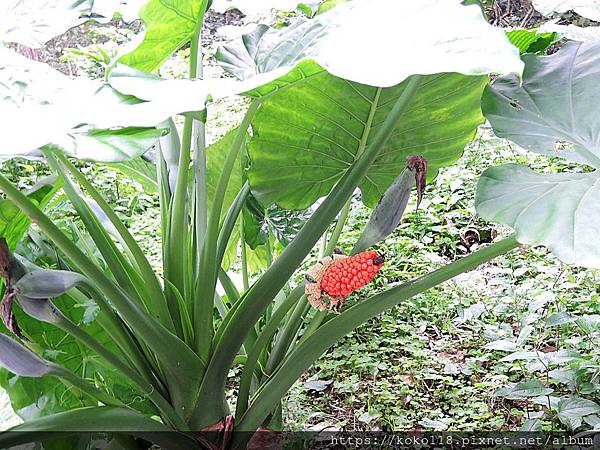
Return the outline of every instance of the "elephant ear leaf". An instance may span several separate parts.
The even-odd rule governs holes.
[[[248,149],[250,161],[248,178],[253,195],[266,207],[274,203],[285,209],[305,209],[327,194],[370,143],[396,100],[404,91],[408,78],[414,74],[423,74],[423,79],[413,100],[384,148],[360,184],[363,202],[372,208],[404,168],[407,157],[418,154],[429,160],[429,179],[441,168],[452,163],[461,156],[464,146],[470,142],[483,119],[480,108],[482,92],[489,79],[484,74],[493,66],[492,72],[521,72],[521,63],[517,50],[500,30],[489,26],[477,6],[463,6],[458,2],[421,1],[415,2],[381,1],[385,16],[368,1],[356,0],[340,5],[311,19],[281,30],[260,26],[237,42],[221,49],[217,57],[226,70],[242,79],[283,70],[283,75],[264,85],[246,92],[248,96],[262,99],[262,104],[252,123],[253,132]],[[403,57],[395,57],[396,42],[414,42],[415,46],[403,47]],[[425,29],[417,24],[432,21],[440,26]],[[460,56],[482,54],[482,61]],[[367,58],[358,63],[356,57],[359,53]],[[487,53],[488,43],[497,50]]]
[[[52,373],[52,364],[44,360],[23,345],[17,342],[4,334],[0,334],[0,367],[4,368],[13,373],[19,376],[30,377],[40,377]]]
[[[550,156],[560,157],[584,165],[578,171],[571,173],[539,174],[522,165],[512,164],[486,169],[479,182],[476,200],[477,211],[482,217],[509,225],[516,229],[519,242],[530,245],[545,245],[563,262],[589,267],[600,267],[600,243],[597,238],[600,232],[600,125],[597,119],[600,113],[600,43],[584,43],[570,42],[554,55],[543,57],[524,55],[526,66],[522,82],[515,77],[502,77],[486,90],[483,99],[483,111],[498,136],[507,138],[529,150]]]

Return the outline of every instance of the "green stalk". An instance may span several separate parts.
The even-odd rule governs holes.
[[[215,423],[222,419],[224,411],[214,408],[206,408],[205,405],[221,405],[229,368],[250,330],[262,315],[265,310],[332,222],[356,188],[392,134],[399,120],[405,112],[410,102],[416,93],[420,80],[420,76],[411,76],[407,81],[405,89],[378,130],[377,134],[371,143],[346,172],[317,210],[269,269],[255,282],[248,292],[242,305],[235,312],[216,347],[203,380],[200,394],[191,424],[193,428],[201,428]]]
[[[340,214],[337,224],[332,233],[331,237],[325,250],[325,255],[330,255],[334,252],[342,232],[347,220],[351,204],[352,198],[349,198]],[[321,324],[327,315],[329,311],[317,311],[314,315],[302,336],[301,342],[310,336]],[[278,365],[281,361],[277,361]]]
[[[333,344],[360,325],[389,309],[456,276],[471,270],[496,257],[504,254],[518,247],[515,234],[511,236],[477,251],[461,259],[419,278],[376,295],[357,304],[327,322],[290,354],[279,368],[259,390],[252,400],[251,406],[235,428],[239,431],[255,431],[271,411],[275,409],[282,398],[296,380]],[[242,448],[247,437],[240,433],[233,437],[232,448]]]
[[[135,368],[144,378],[146,382],[150,383],[156,387],[162,392],[164,389],[162,383],[154,373],[149,363],[138,346],[135,338],[114,312],[101,293],[92,285],[88,285],[80,288],[83,291],[88,291],[89,297],[93,299],[100,309],[100,313],[96,320],[100,324],[122,352],[129,357],[131,363]],[[81,304],[82,302],[76,298],[80,296],[87,300],[88,296],[76,290],[72,290],[69,295]]]
[[[307,302],[304,293],[304,282],[299,285],[291,292],[298,297],[296,305],[284,327],[278,333],[272,350],[265,366],[265,372],[268,377],[274,370],[284,358],[298,331],[302,325],[304,314],[306,314],[306,308]]]
[[[245,293],[249,288],[249,284],[248,263],[247,252],[245,240],[244,221],[243,215],[241,215],[239,223],[240,230],[241,252],[241,265],[242,279],[243,289]]]
[[[198,385],[198,373],[202,372],[205,365],[187,345],[168,330],[152,316],[144,312],[139,305],[131,301],[115,283],[105,275],[103,271],[86,257],[81,251],[45,214],[3,176],[0,174],[0,189],[45,233],[47,237],[55,243],[79,269],[86,276],[107,296],[133,331],[145,341],[164,365],[167,383],[173,404],[189,412],[189,402],[193,402],[190,393],[195,392]]]
[[[337,245],[348,217],[351,204],[352,198],[349,198],[346,202],[339,216],[338,221],[332,233],[328,243],[325,250],[325,256],[331,255],[334,251]]]
[[[168,276],[171,281],[185,298],[189,298],[190,290],[190,282],[186,280],[188,272],[187,268],[189,251],[188,245],[189,223],[189,205],[188,180],[191,150],[194,127],[194,120],[191,115],[186,115],[184,120],[181,149],[174,195],[172,200],[171,223],[167,248],[169,255]],[[202,13],[190,43],[189,78],[196,78],[198,71],[198,61],[201,30],[204,12]],[[206,4],[205,0],[201,3]]]
[[[192,137],[195,143],[193,164],[194,200],[194,239],[196,248],[195,255],[195,279],[197,278],[200,270],[201,270],[199,256],[201,253],[207,229],[207,213],[208,209],[206,176],[206,111],[205,109],[204,120],[193,119],[193,127]],[[203,68],[201,40],[201,28],[199,28],[190,48],[190,78],[203,78]],[[195,54],[195,61],[191,58]]]
[[[107,216],[122,238],[124,243],[131,253],[136,263],[148,290],[154,306],[160,320],[169,330],[174,331],[174,325],[168,309],[164,295],[160,284],[153,269],[136,241],[131,234],[102,196],[87,179],[63,154],[56,152],[55,155],[60,161],[69,171],[75,179],[87,192],[96,202]]]
[[[249,287],[248,259],[246,244],[245,239],[245,231],[244,214],[240,214],[239,221],[239,232],[241,247],[241,262],[242,284],[243,290],[244,292],[248,291]],[[240,158],[240,167],[239,167],[242,181],[245,183],[247,182],[247,176],[244,165],[243,158]]]
[[[221,267],[219,270],[219,280],[228,298],[230,305],[234,304],[240,299],[240,294],[237,289],[233,281],[225,271]]]
[[[125,406],[122,402],[97,388],[92,384],[80,378],[73,373],[59,366],[55,365],[52,368],[51,374],[59,378],[68,384],[78,389],[87,396],[96,401],[99,401],[109,406]]]
[[[148,383],[134,370],[129,366],[121,361],[116,355],[108,350],[94,338],[76,325],[70,320],[61,313],[57,326],[80,341],[104,359],[108,363],[127,377],[133,382],[143,395],[147,396],[158,409],[164,418],[170,422],[177,430],[188,431],[187,426],[181,417],[160,393],[155,389],[153,385]]]
[[[267,346],[274,335],[277,331],[280,324],[292,307],[297,304],[303,292],[303,285],[293,291],[275,312],[262,330],[251,350],[249,351],[240,380],[239,389],[239,393],[237,398],[236,415],[236,420],[242,417],[246,410],[250,393],[251,384],[256,365],[261,353]]]
[[[231,174],[240,151],[246,139],[248,127],[259,106],[259,101],[253,101],[250,105],[238,130],[223,166],[212,203],[208,225],[201,256],[201,265],[202,269],[198,281],[198,295],[195,302],[194,321],[196,342],[195,349],[202,359],[210,359],[212,339],[214,334],[213,321],[214,294],[220,265],[216,260],[220,219],[224,198]]]
[[[221,226],[217,241],[217,245],[215,261],[216,266],[220,268],[232,233],[243,206],[250,192],[249,183],[246,181],[236,196],[229,209],[225,217]]]

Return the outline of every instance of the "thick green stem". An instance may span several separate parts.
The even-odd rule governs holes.
[[[278,332],[273,348],[270,353],[269,357],[265,366],[265,372],[267,376],[271,374],[284,358],[295,338],[303,323],[303,318],[306,313],[306,308],[307,302],[304,293],[304,282],[293,291],[298,296],[296,305],[284,327]]]
[[[275,312],[262,330],[252,349],[249,351],[242,375],[240,379],[239,392],[237,400],[236,413],[236,418],[240,418],[246,411],[254,371],[261,353],[266,347],[271,339],[277,331],[280,324],[287,314],[289,310],[297,304],[303,292],[303,286],[299,286],[293,291]]]
[[[195,349],[202,359],[210,358],[213,337],[214,333],[213,324],[213,318],[214,296],[220,263],[217,259],[217,253],[218,237],[221,213],[225,195],[232,171],[241,149],[245,141],[250,123],[259,106],[259,101],[253,101],[248,109],[235,137],[225,161],[222,170],[212,201],[209,220],[201,258],[201,270],[196,288],[197,295],[194,306]]]
[[[387,142],[417,91],[420,80],[420,76],[413,76],[407,80],[405,89],[393,106],[371,143],[348,170],[313,215],[305,224],[294,240],[290,243],[275,262],[253,285],[248,292],[243,303],[236,311],[216,346],[203,380],[199,397],[191,425],[198,428],[218,422],[223,417],[223,411],[216,408],[221,404],[229,367],[243,344],[247,335],[275,297],[302,262],[351,196],[358,185]]]
[[[154,404],[162,414],[164,418],[170,422],[176,429],[183,431],[187,430],[187,426],[180,416],[160,393],[155,389],[153,385],[148,383],[134,370],[126,364],[85,331],[80,328],[65,316],[61,314],[60,320],[56,325],[80,341],[89,348],[94,351],[107,362],[127,377],[133,382],[143,395],[147,396]]]
[[[338,221],[325,250],[325,255],[330,255],[334,252],[348,217],[352,199],[353,198],[349,198],[339,216]],[[327,315],[329,311],[317,311],[314,315],[308,326],[306,328],[302,337],[302,341],[308,338],[321,324]],[[280,360],[276,363],[282,362]]]
[[[102,196],[79,170],[61,153],[55,152],[54,154],[75,179],[87,192],[96,202],[107,216],[122,238],[125,244],[133,256],[142,277],[153,301],[154,306],[159,318],[163,324],[172,331],[175,329],[159,282],[150,264],[135,239],[128,230]]]
[[[479,250],[472,254],[417,279],[364,300],[335,317],[322,326],[311,336],[294,350],[267,382],[261,387],[252,400],[250,407],[237,426],[237,431],[255,431],[267,416],[274,409],[291,386],[302,374],[311,365],[330,347],[361,324],[373,318],[396,305],[446,281],[462,273],[472,270],[480,265],[517,247],[518,243],[515,234],[511,236]],[[242,448],[246,438],[240,434],[234,437],[232,448]]]
[[[89,397],[106,405],[111,406],[125,406],[121,401],[113,397],[107,393],[97,388],[92,384],[80,378],[73,373],[59,366],[53,366],[51,374],[59,378],[68,384],[73,386]]]
[[[140,306],[132,301],[101,269],[83,254],[79,248],[35,205],[3,176],[0,174],[0,189],[57,245],[78,268],[85,275],[104,293],[127,323],[140,338],[144,340],[156,355],[159,360],[164,363],[165,382],[168,386],[174,404],[179,405],[189,411],[189,402],[195,401],[184,391],[195,391],[198,381],[196,374],[201,372],[205,365],[187,345],[163,326],[159,321],[142,310]],[[167,363],[176,359],[176,364]]]
[[[242,284],[244,292],[249,289],[249,280],[248,265],[247,252],[245,240],[244,221],[243,214],[239,221],[240,232],[241,254],[241,264],[242,280]]]
[[[206,113],[203,120],[193,119],[193,130],[192,137],[195,143],[194,152],[194,203],[195,207],[194,212],[195,224],[194,231],[195,235],[194,237],[196,249],[196,258],[195,277],[197,277],[201,269],[199,259],[207,229],[207,217],[208,205],[207,201],[206,166]],[[194,36],[190,50],[190,78],[203,78],[203,56],[201,42],[201,28],[198,28],[198,36]]]
[[[351,204],[352,198],[349,198],[345,204],[339,216],[338,221],[332,233],[328,243],[325,250],[325,255],[331,255],[334,251],[337,245],[342,232],[347,220]]]
[[[189,194],[188,190],[189,184],[189,170],[192,142],[194,135],[194,120],[191,115],[186,115],[184,120],[181,151],[179,157],[178,173],[171,208],[171,219],[170,223],[167,248],[169,253],[166,275],[185,299],[191,297],[191,283],[189,267],[190,228],[189,215]],[[200,59],[200,37],[204,13],[202,13],[198,20],[195,32],[190,43],[189,78],[197,78]],[[177,326],[180,319],[176,311],[172,311]],[[170,303],[171,310],[178,309],[176,304]],[[179,324],[177,332],[182,333],[182,328]],[[196,217],[201,217],[202,213],[198,211]],[[205,0],[200,7],[204,9]]]

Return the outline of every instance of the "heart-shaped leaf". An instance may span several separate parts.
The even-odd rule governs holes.
[[[600,128],[597,118],[600,112],[600,43],[572,43],[566,45],[556,54],[546,57],[525,55],[526,67],[522,83],[512,76],[499,78],[484,94],[483,110],[498,136],[505,137],[530,150],[552,156],[557,156],[600,169]],[[565,262],[590,267],[600,267],[600,245],[597,240],[600,224],[596,218],[600,215],[599,186],[600,172],[580,171],[576,173],[550,174],[537,174],[523,166],[511,164],[486,170],[480,179],[476,199],[476,209],[484,218],[504,223],[515,228],[519,242],[532,245],[545,245],[559,258]]]
[[[292,86],[265,100],[256,115],[252,125],[253,133],[249,146],[250,165],[248,176],[253,193],[264,205],[276,204],[285,209],[305,209],[329,191],[369,144],[394,102],[404,91],[406,83],[388,88],[377,88],[347,81],[324,72],[303,82]],[[451,74],[425,76],[413,100],[387,143],[360,184],[363,202],[373,208],[384,193],[405,167],[407,157],[417,154],[428,160],[429,177],[433,177],[441,167],[451,164],[461,156],[465,145],[473,139],[478,126],[483,120],[480,109],[480,99],[488,77]]]
[[[570,264],[576,264],[588,267],[600,267],[600,241],[596,238],[600,233],[600,200],[600,185],[598,172],[588,173],[537,174],[524,165],[508,164],[488,169],[482,175],[477,188],[476,206],[478,213],[484,218],[506,224],[517,230],[519,242],[530,245],[545,245],[561,260]]]
[[[52,367],[50,363],[44,360],[23,345],[3,334],[0,334],[0,366],[17,375],[27,377],[40,377],[52,373]]]
[[[217,56],[227,69],[242,79],[287,67],[288,71],[300,64],[286,79],[268,85],[259,91],[263,95],[288,83],[318,74],[320,67],[338,77],[373,86],[386,87],[394,86],[413,74],[432,74],[447,72],[482,75],[491,72],[520,72],[522,68],[517,49],[511,46],[501,29],[489,26],[477,5],[464,6],[457,0],[423,0],[416,2],[401,2],[394,0],[355,0],[340,5],[311,20],[300,21],[290,27],[280,30],[260,26],[252,33],[243,37],[239,44],[223,47]]]
[[[498,136],[506,138],[529,150],[552,156],[558,156],[600,168],[600,128],[597,124],[596,116],[599,110],[600,91],[596,88],[600,82],[600,43],[588,43],[570,42],[561,48],[559,52],[547,57],[540,57],[533,55],[523,55],[526,65],[522,82],[518,77],[510,75],[500,78],[485,92],[482,109]]]
[[[144,22],[146,29],[143,41],[134,51],[123,56],[120,62],[147,72],[153,72],[177,50],[190,41],[198,29],[198,25],[205,11],[207,4],[207,0],[151,0],[140,9],[140,16]]]
[[[414,73],[461,72],[426,75],[396,131],[360,186],[365,204],[373,206],[402,170],[407,156],[421,153],[430,163],[429,177],[434,176],[439,168],[456,160],[482,120],[480,113],[480,97],[488,77],[472,75],[493,71],[521,71],[522,62],[516,61],[518,52],[499,31],[485,22],[478,6],[465,6],[453,1],[398,2],[383,0],[377,3],[358,0],[340,5],[328,12],[283,30],[275,30],[261,25],[237,44],[222,48],[217,56],[226,69],[243,80],[284,68],[288,72],[272,82],[246,93],[264,100],[253,122],[253,135],[249,148],[251,163],[248,176],[254,195],[265,205],[275,204],[287,209],[304,209],[326,194],[369,143],[393,102],[404,90],[406,77]],[[397,41],[415,43],[402,47],[403,58],[393,58]],[[484,49],[486,42],[495,49],[491,54]],[[437,24],[431,27],[419,27],[420,22]],[[357,54],[365,56],[367,61],[356,62]],[[387,12],[382,17],[380,6]]]

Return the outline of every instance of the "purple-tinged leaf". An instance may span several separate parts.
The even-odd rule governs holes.
[[[62,295],[72,288],[86,282],[86,278],[80,274],[74,272],[58,270],[42,269],[27,274],[20,279],[15,285],[15,289],[19,296],[28,297],[34,299],[44,299],[56,297]]]
[[[44,360],[23,345],[5,335],[0,334],[0,366],[17,375],[31,377],[40,377],[52,373],[52,367],[50,363]]]

